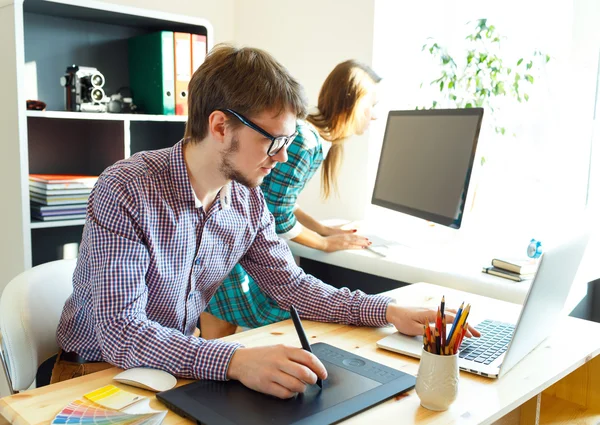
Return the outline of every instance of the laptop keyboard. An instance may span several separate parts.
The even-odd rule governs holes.
[[[485,320],[474,327],[481,332],[482,336],[479,338],[465,338],[460,346],[459,357],[486,365],[490,364],[505,352],[512,338],[514,331],[514,325],[497,321]]]

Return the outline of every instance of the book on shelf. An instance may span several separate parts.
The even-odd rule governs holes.
[[[486,266],[488,267],[483,267],[482,272],[492,275],[504,278],[509,279],[516,282],[521,282],[527,280],[531,280],[535,275],[535,273],[523,274],[515,273],[507,270],[492,266]]]
[[[73,214],[63,215],[47,215],[43,216],[39,215],[36,215],[32,213],[32,218],[42,221],[53,221],[66,220],[85,219],[86,217],[86,213]]]
[[[40,214],[45,215],[51,213],[66,211],[77,210],[86,211],[87,204],[78,204],[56,205],[46,205],[34,203],[30,203],[31,211],[34,211]]]
[[[29,191],[33,194],[37,194],[45,196],[66,195],[90,195],[92,188],[80,188],[56,189],[54,188],[50,189],[32,186],[30,185]]]
[[[51,196],[47,196],[35,194],[30,192],[30,200],[33,202],[44,205],[62,205],[87,204],[89,196],[87,195],[69,195]]]
[[[40,217],[53,216],[63,216],[77,214],[86,214],[86,205],[79,205],[66,205],[71,208],[67,209],[50,211],[42,211],[38,209],[32,207],[31,212],[32,216]]]
[[[30,186],[43,188],[48,190],[61,189],[84,188],[93,188],[99,176],[79,175],[69,175],[47,174],[29,174],[29,180]]]
[[[518,274],[524,275],[531,274],[536,272],[538,267],[538,262],[536,259],[526,258],[494,258],[491,263],[494,267]]]

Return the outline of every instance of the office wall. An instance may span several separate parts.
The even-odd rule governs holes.
[[[235,6],[235,39],[237,43],[265,49],[275,56],[305,86],[311,105],[316,105],[319,90],[323,81],[336,64],[347,59],[354,58],[370,64],[372,60],[373,44],[374,0],[304,0],[299,2],[288,0],[255,0],[251,1],[237,0]],[[322,203],[319,195],[320,175],[315,175],[299,198],[300,206],[319,219],[342,216],[349,219],[362,219],[368,197],[365,177],[368,151],[368,134],[349,139],[340,179],[340,197]]]
[[[193,15],[208,19],[214,27],[215,43],[232,41],[237,44],[263,48],[271,53],[290,70],[306,88],[311,105],[316,105],[320,86],[328,74],[337,63],[350,58],[354,58],[370,64],[372,60],[373,42],[374,0],[351,0],[343,2],[336,0],[304,0],[300,2],[289,0],[227,0],[211,1],[171,0],[167,2],[160,0],[102,0],[118,4],[159,10],[167,12]],[[368,134],[349,139],[340,177],[340,196],[325,202],[320,199],[320,175],[315,175],[300,197],[299,202],[307,211],[319,219],[342,216],[349,219],[363,218],[366,203],[370,196],[365,179],[368,150]]]
[[[215,44],[221,42],[231,42],[234,38],[234,12],[235,0],[128,0],[102,0],[100,1],[126,6],[142,8],[177,14],[204,18],[210,21],[214,28]]]

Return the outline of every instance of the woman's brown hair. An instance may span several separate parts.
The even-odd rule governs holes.
[[[358,118],[356,114],[360,100],[367,94],[367,82],[378,83],[382,80],[369,66],[355,60],[348,60],[337,65],[327,77],[320,90],[318,101],[318,112],[307,116],[307,121],[314,125],[324,139],[333,143],[323,163],[321,189],[322,195],[326,200],[334,189],[337,193],[337,178],[343,154],[343,141],[353,134],[356,128]]]

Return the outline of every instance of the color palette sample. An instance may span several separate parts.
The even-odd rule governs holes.
[[[85,398],[95,403],[110,409],[119,410],[145,398],[145,397],[123,390],[113,385],[108,385],[84,395]]]
[[[166,415],[167,411],[158,411],[150,409],[146,402],[146,408],[138,409],[131,409],[134,413],[127,413],[113,407],[120,406],[124,407],[131,406],[142,400],[149,401],[146,397],[124,391],[112,385],[108,385],[85,395],[83,399],[73,401],[59,412],[50,424],[55,425],[109,425],[159,425]]]

